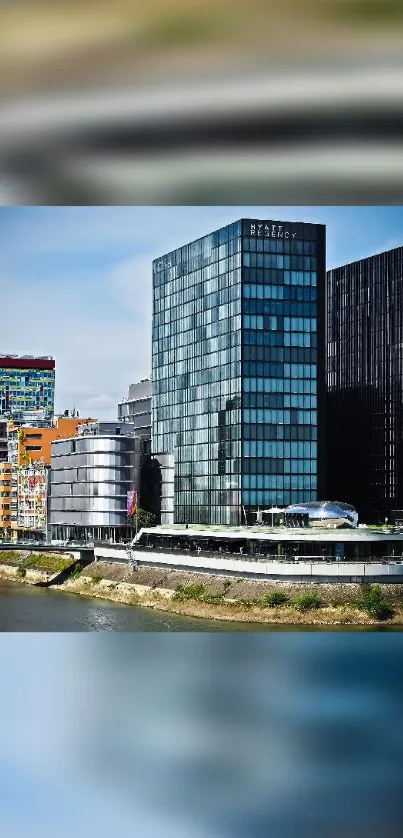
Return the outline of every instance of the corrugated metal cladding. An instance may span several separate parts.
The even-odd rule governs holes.
[[[50,505],[50,524],[80,527],[127,527],[127,492],[132,489],[139,489],[141,457],[141,440],[133,437],[117,436],[95,436],[56,441],[52,446],[51,490]]]

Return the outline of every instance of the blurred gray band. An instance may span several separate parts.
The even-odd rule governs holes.
[[[336,203],[341,201],[376,202],[400,202],[403,184],[402,139],[403,68],[397,66],[378,68],[315,69],[308,72],[288,72],[187,84],[114,91],[104,91],[4,103],[0,110],[0,199],[5,191],[11,203],[18,203],[24,194],[26,203],[134,203],[317,202]],[[18,184],[14,191],[4,188],[5,179]]]

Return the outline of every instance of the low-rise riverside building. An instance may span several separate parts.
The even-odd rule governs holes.
[[[358,584],[376,582],[395,584],[403,584],[403,532],[388,532],[366,528],[329,530],[252,527],[213,527],[193,525],[185,526],[174,525],[142,529],[129,548],[122,545],[95,545],[94,552],[96,561],[125,561],[136,567],[151,567],[248,579],[288,582],[349,583]]]
[[[134,426],[127,423],[111,422],[93,422],[80,429],[76,439],[55,440],[52,445],[50,511],[50,531],[52,539],[58,541],[74,540],[90,542],[94,540],[122,541],[131,539],[134,529],[128,525],[127,508],[128,492],[133,491],[139,492],[143,445],[142,439],[136,436]]]
[[[43,539],[47,538],[48,512],[49,476],[51,460],[51,444],[54,439],[76,436],[79,427],[90,420],[83,418],[63,416],[56,418],[50,427],[30,425],[16,427],[13,422],[9,422],[8,437],[8,456],[11,472],[10,524],[13,540],[26,539]]]

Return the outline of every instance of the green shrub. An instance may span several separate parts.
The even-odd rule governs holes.
[[[380,586],[376,584],[372,584],[362,588],[362,598],[357,603],[357,607],[364,611],[369,615],[374,617],[379,620],[385,620],[391,618],[393,615],[393,609],[384,594]]]
[[[216,604],[222,602],[223,595],[218,595],[207,592],[204,586],[199,584],[192,584],[194,585],[183,586],[181,585],[177,586],[176,591],[173,598],[180,601],[195,600],[211,604]]]
[[[322,607],[322,603],[317,594],[313,593],[305,593],[297,596],[293,601],[293,605],[297,610],[301,612],[305,612],[309,610],[317,609]]]
[[[222,603],[223,599],[223,595],[204,593],[200,598],[200,600],[209,604],[217,604]]]
[[[98,584],[102,579],[103,578],[101,574],[97,572],[97,573],[92,574],[92,583],[94,584]]]
[[[270,607],[274,607],[283,605],[289,601],[288,595],[283,592],[279,591],[273,591],[264,596],[263,600],[263,604]]]
[[[21,578],[25,578],[26,574],[26,568],[20,565],[19,565],[16,572],[19,577]]]
[[[203,585],[194,584],[186,586],[178,585],[176,589],[175,598],[181,600],[196,599],[200,599],[205,593],[205,589]]]

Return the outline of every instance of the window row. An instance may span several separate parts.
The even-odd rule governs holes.
[[[295,317],[268,315],[253,315],[243,314],[243,328],[246,330],[265,330],[301,332],[315,332],[317,329],[317,321],[316,317],[312,318],[306,317]]]
[[[207,274],[214,275],[225,272],[231,269],[235,269],[239,266],[240,258],[239,248],[236,245],[230,248],[224,247],[212,252],[208,255],[189,260],[167,268],[164,271],[153,273],[153,283],[155,291],[167,284],[174,285],[175,291],[181,288],[181,281],[185,277],[190,277],[194,284],[198,280],[199,274],[205,279]],[[208,271],[209,266],[212,270]]]
[[[306,317],[316,317],[317,313],[317,302],[286,302],[279,300],[244,299],[242,303],[242,313],[254,315],[280,315]]]
[[[297,339],[302,342],[302,346],[315,348],[317,345],[317,334],[312,332],[310,333],[295,333],[295,335],[278,331],[274,332],[258,330],[251,330],[243,329],[243,345],[249,345],[279,347],[284,347],[286,339],[290,346],[291,339]]]
[[[245,475],[242,479],[242,497],[247,498],[249,490],[278,489],[308,489],[312,490],[317,488],[317,478],[315,475],[303,474],[288,475],[268,474],[263,475]],[[253,501],[244,500],[243,503],[253,503]]]
[[[265,450],[271,452],[265,456],[280,458],[283,463],[283,470],[285,473],[290,472],[290,464],[291,460],[298,459],[309,461],[316,460],[317,454],[317,442],[299,441],[290,442],[274,441],[272,442],[265,442],[264,445],[268,446]],[[249,459],[246,455],[243,461],[242,472],[251,472],[247,466]],[[252,444],[244,441],[243,445],[250,445]],[[253,462],[258,462],[258,460],[253,460]]]
[[[218,462],[219,456],[225,459],[236,458],[240,456],[240,451],[241,445],[239,441],[233,442],[217,443],[180,446],[177,450],[177,462],[191,462],[196,459],[203,460],[211,460],[212,467]]]
[[[217,462],[212,463],[208,460],[194,459],[190,461],[181,461],[177,460],[176,467],[176,477],[195,476],[210,476],[212,480],[212,485],[221,485],[222,478],[217,476],[217,470],[213,476],[212,468],[217,467]],[[240,473],[240,457],[237,457],[226,461],[226,469],[228,474],[235,475]]]
[[[316,379],[298,379],[294,378],[293,380],[285,379],[248,377],[244,375],[242,380],[244,392],[263,392],[286,393],[297,394],[302,393],[315,395],[317,392],[317,383]]]
[[[157,339],[170,338],[174,337],[175,335],[191,331],[191,334],[185,334],[184,342],[192,341],[197,342],[204,337],[202,330],[204,326],[191,326],[191,318],[187,317],[186,322],[181,320],[158,326],[153,323],[152,334],[153,340]],[[237,315],[229,319],[219,320],[217,326],[217,334],[224,334],[241,328],[241,315]],[[184,325],[186,325],[186,329],[183,329]]]
[[[316,241],[305,241],[288,239],[258,238],[244,236],[242,246],[244,251],[257,252],[299,255],[316,255],[317,249]]]
[[[253,362],[244,361],[242,365],[243,371],[243,375],[250,378],[260,377],[267,378],[274,378],[285,379],[289,378],[296,379],[300,379],[307,378],[316,379],[317,373],[317,369],[316,365],[308,364],[300,364]]]
[[[206,339],[206,325],[195,329],[191,334],[187,333],[168,334],[167,336],[162,336],[157,328],[153,330],[152,351],[153,362],[155,363],[157,352],[168,352],[183,347],[191,348],[190,350],[192,355],[196,355],[201,354],[202,341]],[[211,337],[227,338],[229,346],[239,346],[241,343],[241,329],[234,330],[234,322],[232,319],[231,323],[232,329],[226,331],[222,325],[222,321],[212,324]]]
[[[153,324],[158,327],[171,323],[182,322],[181,330],[187,330],[189,323],[187,318],[192,317],[191,326],[195,327],[212,323],[225,318],[232,317],[241,312],[241,305],[239,293],[232,301],[226,291],[212,294],[198,301],[172,307],[165,305],[158,305],[159,311],[154,310]],[[292,311],[288,313],[297,313]]]
[[[251,268],[243,267],[242,272],[242,276],[243,288],[249,283],[254,287],[262,284],[270,286],[276,285],[281,286],[298,286],[302,287],[317,286],[317,271],[294,271],[278,269],[258,268]]]
[[[308,302],[317,302],[317,288],[310,285],[304,286],[297,285],[269,284],[256,284],[249,281],[250,272],[244,271],[244,281],[242,287],[242,295],[244,299],[269,300],[299,302],[303,301]],[[283,274],[279,272],[279,279],[283,280]]]
[[[203,269],[190,274],[186,274],[173,281],[168,281],[153,288],[153,295],[154,305],[162,303],[167,299],[171,307],[179,305],[183,302],[197,301],[205,296],[206,284],[209,289],[208,293],[228,289],[230,295],[230,299],[234,299],[239,293],[242,273],[240,265],[240,256],[233,260],[228,260],[227,272],[220,271],[220,263],[214,263]]]
[[[289,465],[290,461],[286,461],[280,458],[270,457],[261,457],[257,458],[244,458],[242,462],[242,476],[246,475],[285,474],[292,474],[296,472],[291,470]],[[316,468],[313,469],[313,474],[316,475]]]
[[[222,410],[227,411],[235,410],[240,407],[241,402],[240,397],[240,393],[233,392],[231,396],[227,398],[219,395],[212,395],[209,385],[204,385],[190,388],[189,392],[174,391],[172,390],[166,393],[156,394],[153,399],[153,410],[155,411],[160,407],[176,405],[183,407],[185,412],[187,404],[191,401],[197,401],[201,402],[200,407],[202,413],[215,413]],[[236,384],[239,382],[232,382]]]
[[[310,348],[290,348],[250,345],[248,344],[243,347],[243,361],[269,361],[302,363],[317,362],[317,350]]]
[[[242,412],[242,419],[243,423],[248,424],[297,425],[295,424],[308,425],[317,425],[317,411],[305,410],[291,408],[288,410],[264,409],[244,409]]]
[[[260,268],[280,270],[287,272],[316,272],[317,268],[317,259],[313,256],[293,256],[243,252],[242,257],[242,266],[246,268]],[[294,284],[290,277],[289,284]],[[283,282],[287,283],[285,277]],[[304,281],[299,284],[305,284]]]
[[[280,408],[287,407],[303,409],[317,409],[317,397],[308,395],[294,395],[275,393],[243,393],[243,408]]]
[[[211,384],[222,382],[223,384],[227,382],[228,389],[227,392],[230,393],[230,382],[241,375],[241,366],[240,361],[232,364],[199,370],[189,370],[178,375],[176,365],[170,364],[158,369],[153,367],[153,379],[156,386],[154,391],[159,392],[159,381],[164,378],[169,380],[171,388],[178,390],[211,382]],[[218,395],[218,392],[211,395]]]
[[[244,506],[269,506],[274,505],[287,506],[292,504],[312,501],[316,499],[316,488],[311,485],[311,489],[299,485],[290,490],[284,487],[284,490],[278,489],[277,490],[249,491],[242,492],[242,502]]]
[[[265,425],[244,424],[242,430],[242,437],[244,441],[252,440],[253,441],[259,440],[272,441],[276,440],[299,441],[317,441],[317,427],[313,425],[292,424],[288,425],[264,424]],[[251,448],[244,451],[249,456],[259,456],[259,453],[253,454],[254,448]]]
[[[317,478],[316,469],[316,461],[304,460],[293,460],[285,462],[284,475],[280,475],[279,478],[284,479],[285,478],[289,480],[293,475],[309,475],[312,480],[316,482]],[[266,476],[265,474],[247,474],[243,473],[241,478],[242,488],[260,489],[264,487],[264,483]]]

